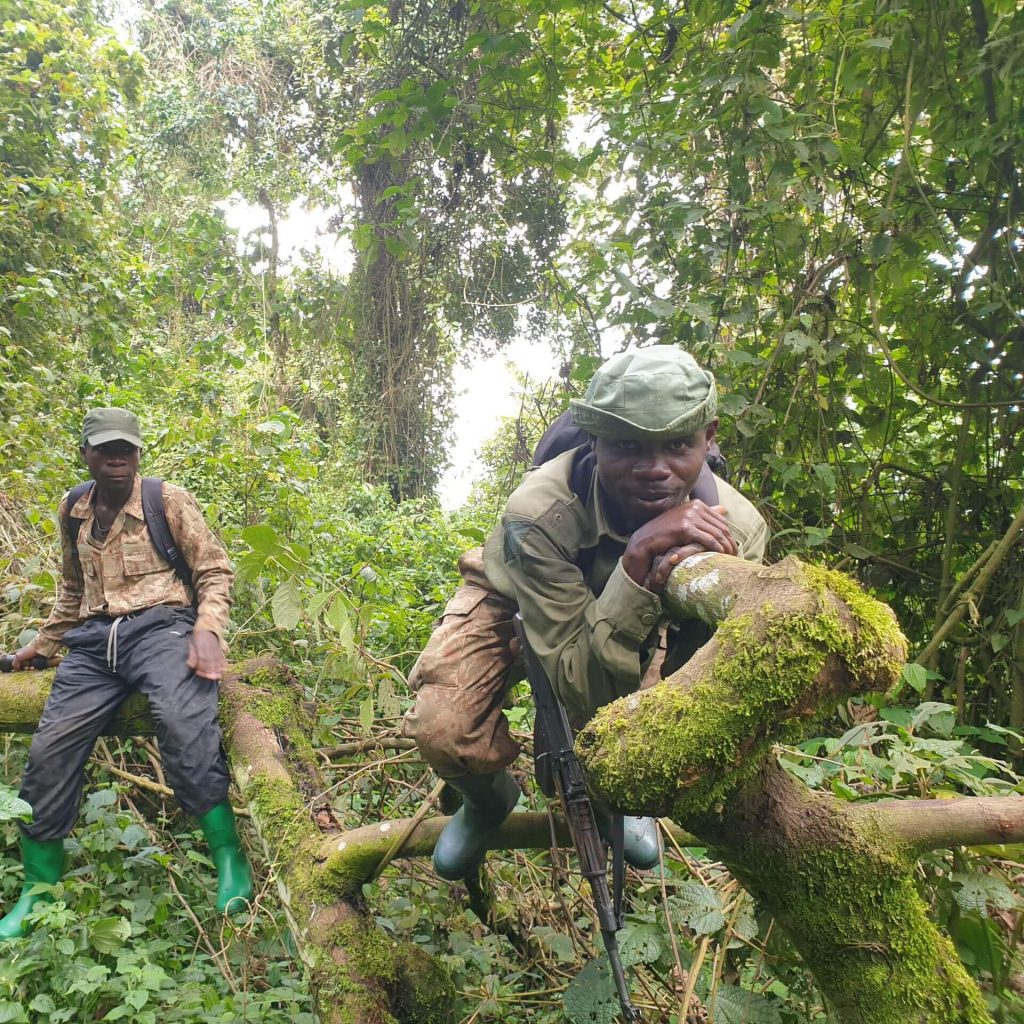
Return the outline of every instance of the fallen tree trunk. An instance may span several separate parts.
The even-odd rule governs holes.
[[[715,637],[687,665],[662,685],[605,706],[579,737],[578,746],[592,788],[613,807],[669,816],[705,841],[766,910],[773,914],[804,958],[837,1018],[849,1024],[985,1024],[991,1020],[980,992],[960,962],[951,943],[928,918],[914,883],[914,860],[922,847],[956,840],[955,817],[966,826],[974,800],[942,801],[944,812],[922,812],[919,801],[897,827],[892,802],[856,807],[811,791],[781,769],[771,745],[800,736],[818,705],[896,684],[907,648],[890,609],[869,598],[849,578],[791,560],[766,568],[726,556],[704,554],[685,560],[671,576],[663,602],[673,614],[719,624]],[[1024,797],[984,801],[988,829],[973,820],[965,835],[1003,842],[1024,832]],[[950,816],[943,828],[935,822],[940,813]]]
[[[314,725],[303,707],[301,691],[283,665],[271,659],[258,659],[232,668],[221,681],[221,720],[233,776],[249,809],[301,957],[307,969],[322,1024],[442,1024],[451,1021],[453,989],[447,974],[430,956],[411,943],[397,942],[376,927],[363,905],[358,885],[345,884],[325,868],[333,838],[340,832],[325,795],[328,787],[320,776],[317,757],[309,741]],[[27,672],[8,675],[0,689],[0,731],[29,732],[35,728],[52,680],[52,672]],[[153,731],[145,700],[132,698],[120,712],[109,730],[116,735],[144,735]]]

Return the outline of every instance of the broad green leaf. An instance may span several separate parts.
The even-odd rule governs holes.
[[[91,946],[101,953],[112,953],[123,946],[131,936],[131,925],[127,919],[119,917],[111,917],[101,919],[90,925],[88,932],[88,940]]]
[[[860,559],[867,559],[873,557],[874,553],[869,549],[859,544],[853,542],[849,542],[843,546],[843,551],[855,558]]]
[[[753,901],[744,895],[742,904],[732,929],[737,938],[749,942],[758,936],[759,928],[754,909]]]
[[[325,623],[336,633],[338,646],[346,653],[350,653],[354,645],[354,632],[348,603],[341,594],[337,594],[332,601],[323,617]]]
[[[123,1003],[111,1009],[102,1019],[104,1021],[111,1021],[122,1020],[126,1018],[132,1018],[136,1015],[138,1008],[132,1006],[125,1003]]]
[[[954,891],[954,899],[963,911],[975,911],[983,916],[988,916],[988,906],[992,905],[1000,909],[1009,910],[1019,905],[1019,899],[1006,884],[993,876],[975,873],[954,873],[951,878],[958,886]]]
[[[307,600],[306,613],[311,619],[315,619],[334,595],[330,590],[316,592]]]
[[[782,1018],[776,1004],[763,995],[721,983],[707,1002],[709,1019],[713,1019],[717,1024],[782,1024]]]
[[[696,881],[685,881],[678,886],[671,899],[672,904],[680,919],[698,935],[710,935],[719,931],[725,926],[726,921],[720,897],[717,891]]]
[[[631,967],[637,964],[649,964],[655,962],[663,953],[663,931],[648,924],[628,925],[619,933],[620,958],[625,967]]]
[[[606,956],[601,956],[588,962],[570,983],[563,995],[563,1009],[568,1024],[614,1024],[619,1014],[620,1007],[611,970]]]
[[[401,712],[401,701],[396,691],[395,685],[390,675],[381,675],[377,684],[376,702],[381,717],[388,718],[397,718]]]
[[[359,708],[359,722],[364,732],[369,733],[372,727],[375,717],[375,706],[373,694],[368,694],[361,702]]]
[[[288,630],[294,629],[301,619],[301,594],[298,587],[292,581],[287,581],[279,586],[274,593],[271,602],[272,615],[274,623],[277,628]]]
[[[1004,633],[997,632],[990,635],[989,640],[991,646],[994,653],[998,653],[1006,647],[1010,639],[1008,635]]]
[[[927,685],[928,677],[927,669],[920,665],[911,663],[904,665],[902,672],[902,678],[916,693],[923,693]]]
[[[859,797],[858,792],[837,776],[830,781],[830,787],[834,795],[844,800],[851,801],[856,801]]]
[[[18,797],[15,792],[5,787],[0,786],[0,821],[5,821],[19,819],[25,821],[32,821],[32,809],[30,805]]]
[[[941,702],[932,701],[923,703],[915,709],[912,724],[914,728],[919,729],[924,726],[935,732],[941,737],[949,737],[956,723],[956,711],[952,706]]]
[[[266,524],[258,524],[242,529],[242,538],[255,552],[270,552],[278,545],[278,535],[272,527]]]

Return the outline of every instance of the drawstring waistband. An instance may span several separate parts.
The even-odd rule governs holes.
[[[108,666],[112,672],[116,672],[117,666],[117,637],[119,624],[123,621],[131,619],[135,617],[135,613],[131,613],[114,618],[108,634],[107,645],[107,653],[106,657]]]

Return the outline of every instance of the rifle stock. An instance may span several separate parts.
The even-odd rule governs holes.
[[[513,626],[519,640],[536,710],[536,733],[543,738],[543,749],[538,741],[535,759],[538,779],[545,794],[550,797],[557,795],[563,806],[582,874],[589,884],[603,941],[613,975],[624,1021],[642,1022],[642,1013],[632,1004],[618,947],[616,934],[622,925],[621,914],[614,905],[608,885],[606,845],[598,829],[596,814],[586,789],[582,769],[575,754],[572,730],[564,708],[557,699],[547,675],[528,641],[520,614],[516,613]]]

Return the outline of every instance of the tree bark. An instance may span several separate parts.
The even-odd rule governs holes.
[[[890,610],[869,598],[847,577],[790,560],[765,568],[727,556],[705,554],[686,559],[671,575],[662,601],[670,614],[718,623],[716,635],[688,664],[661,685],[609,704],[581,733],[577,744],[593,790],[610,805],[636,812],[666,814],[704,840],[786,932],[812,972],[836,1017],[847,1024],[979,1024],[990,1021],[980,992],[959,961],[951,943],[929,919],[913,880],[916,853],[958,835],[954,819],[970,837],[1015,836],[1024,823],[1023,799],[943,801],[942,812],[927,810],[917,801],[899,826],[890,802],[859,808],[810,791],[781,768],[771,750],[776,741],[797,738],[818,706],[865,691],[888,689],[899,678],[907,647]]]

